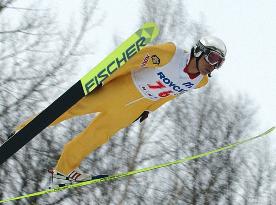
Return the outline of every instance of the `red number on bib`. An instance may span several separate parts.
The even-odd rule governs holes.
[[[171,92],[172,94],[172,91],[165,91],[158,94],[160,95],[158,96],[162,97],[166,97],[170,95]]]
[[[167,87],[163,84],[161,84],[163,83],[159,81],[155,82],[158,84],[156,85],[152,85],[148,84],[148,87],[152,89],[159,89]]]
[[[162,82],[158,81],[156,83],[158,84],[148,84],[148,87],[151,89],[159,89],[166,88],[166,87]],[[162,92],[158,94],[160,98],[161,97],[165,97],[170,96],[171,93],[173,93],[173,91],[166,91]]]

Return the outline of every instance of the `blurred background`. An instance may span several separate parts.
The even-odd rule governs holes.
[[[162,107],[154,113],[142,124],[136,123],[118,133],[106,144],[93,153],[82,165],[82,170],[94,174],[115,174],[183,158],[211,150],[257,134],[275,125],[276,119],[276,74],[275,63],[276,44],[275,40],[276,2],[271,0],[259,1],[244,1],[237,3],[226,1],[150,0],[113,0],[78,0],[40,1],[0,0],[0,143],[2,144],[15,126],[44,109],[146,21],[154,21],[159,25],[161,32],[155,43],[171,41],[189,50],[200,37],[207,34],[218,36],[225,41],[228,51],[224,66],[214,73],[207,87],[183,95]],[[195,205],[222,204],[251,204],[274,205],[276,200],[276,160],[275,156],[276,138],[275,132],[268,137],[254,141],[231,150],[196,160],[119,180],[22,200],[11,204],[65,204],[127,204],[191,204]],[[0,199],[16,196],[48,188],[49,178],[47,169],[54,166],[65,143],[78,133],[94,118],[93,114],[69,120],[55,127],[49,127],[0,167]]]

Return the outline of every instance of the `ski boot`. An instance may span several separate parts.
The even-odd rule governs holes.
[[[64,187],[64,186],[80,182],[88,181],[108,177],[108,175],[100,175],[92,176],[88,174],[84,173],[83,173],[79,170],[78,169],[74,170],[69,174],[67,176],[61,173],[54,169],[49,169],[48,171],[51,175],[51,185],[49,186],[50,190],[52,188],[57,188]]]

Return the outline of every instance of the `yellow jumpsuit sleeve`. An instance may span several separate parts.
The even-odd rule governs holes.
[[[204,86],[208,83],[208,77],[206,74],[198,84],[197,83],[196,89],[200,88]]]
[[[143,67],[152,68],[160,67],[165,65],[170,62],[170,61],[174,55],[176,48],[175,44],[171,42],[167,42],[169,43],[159,44],[160,45],[147,46],[142,49],[137,53],[125,64],[118,70],[112,75],[103,82],[103,84],[105,84],[120,76],[121,76]],[[156,55],[159,59],[159,64],[155,62],[155,64],[153,61],[151,57]]]

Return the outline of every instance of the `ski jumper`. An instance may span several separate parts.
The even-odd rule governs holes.
[[[185,69],[189,62],[190,54],[182,49],[177,48],[174,43],[167,43],[158,45],[145,47],[135,55],[124,65],[117,71],[103,82],[103,86],[93,91],[82,99],[52,123],[51,125],[55,125],[67,119],[74,117],[92,113],[99,113],[85,129],[65,145],[59,160],[55,169],[59,172],[67,175],[73,170],[79,166],[82,160],[92,152],[110,139],[119,130],[128,126],[133,122],[145,111],[154,111],[165,103],[175,98],[175,97],[192,89],[199,88],[207,84],[208,80],[208,76],[198,75],[192,76],[187,73]],[[23,128],[29,121],[28,120],[17,128]]]

